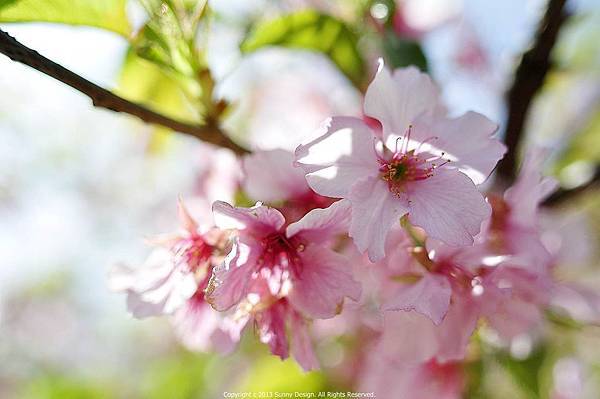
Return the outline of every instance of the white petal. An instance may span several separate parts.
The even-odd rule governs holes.
[[[286,231],[287,236],[291,237],[297,234],[301,234],[303,238],[311,241],[326,240],[334,235],[348,230],[351,214],[351,204],[349,200],[339,200],[328,207],[324,209],[317,208],[310,211],[304,217],[298,221],[289,225]]]
[[[383,126],[384,142],[388,142],[388,135],[403,136],[411,123],[421,114],[433,114],[438,106],[438,91],[428,75],[420,72],[416,67],[396,69],[392,76],[381,60],[378,71],[368,88],[365,97],[364,110],[365,114],[379,120]]]
[[[361,252],[368,251],[369,259],[373,262],[381,260],[385,255],[385,244],[387,235],[392,225],[400,222],[400,218],[408,211],[407,207],[389,191],[387,184],[379,178],[370,177],[355,184],[349,197],[352,204],[352,219],[349,234],[354,240],[355,245]]]
[[[411,184],[409,195],[409,218],[410,222],[424,229],[430,237],[438,239],[447,244],[456,246],[473,244],[473,238],[480,230],[482,222],[491,215],[491,208],[471,180],[465,175],[457,170],[438,168],[432,177]]]
[[[309,186],[317,193],[325,196],[342,198],[347,196],[353,183],[364,177],[377,175],[379,167],[374,149],[374,143],[375,137],[369,127],[360,119],[349,117],[335,117],[327,120],[316,134],[316,138],[296,148],[296,163],[304,169]]]

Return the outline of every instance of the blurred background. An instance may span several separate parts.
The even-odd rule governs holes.
[[[351,389],[337,367],[347,361],[348,346],[358,345],[340,335],[317,344],[325,371],[305,373],[292,361],[281,362],[248,333],[236,354],[226,356],[189,352],[177,342],[166,319],[134,320],[125,310],[124,297],[108,292],[105,273],[117,262],[139,265],[150,251],[143,238],[176,229],[176,196],[192,197],[201,192],[214,168],[223,162],[214,149],[193,138],[143,123],[130,116],[92,107],[89,98],[32,69],[0,57],[0,398],[218,398],[225,391],[307,391]],[[103,87],[180,120],[198,123],[217,115],[227,132],[239,142],[254,148],[293,148],[328,115],[361,115],[362,94],[382,55],[390,67],[414,65],[433,74],[452,115],[475,109],[505,126],[507,113],[506,96],[523,52],[530,48],[547,3],[541,0],[334,0],[217,0],[207,3],[195,1],[80,0],[74,1],[0,0],[0,27],[24,44]],[[570,0],[566,6],[568,15],[551,54],[552,67],[528,114],[521,148],[535,143],[550,148],[546,170],[567,190],[585,186],[597,176],[600,145],[600,1]],[[535,344],[526,338],[501,349],[491,343],[472,368],[472,383],[467,397],[496,398],[600,398],[600,328],[550,318],[548,335]],[[600,230],[600,192],[589,189],[547,211],[546,223],[567,233],[561,242],[565,275],[585,281],[592,289],[600,290],[597,244]],[[208,79],[192,79],[196,70],[210,70]],[[214,110],[215,98],[227,106]]]

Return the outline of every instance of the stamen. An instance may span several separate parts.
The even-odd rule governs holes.
[[[409,150],[413,126],[414,125],[410,124],[402,137],[395,138],[395,153],[390,157],[378,157],[378,161],[380,165],[379,172],[379,177],[386,182],[391,193],[399,197],[405,196],[407,183],[424,180],[433,176],[435,169],[451,161],[444,159],[445,153],[441,151],[441,155],[428,158],[418,155],[424,145],[438,139],[438,136],[431,136],[421,142],[413,149]]]
[[[404,148],[403,152],[406,153],[408,152],[408,148],[412,131],[412,124],[409,124],[407,131],[405,134],[405,137]]]
[[[416,149],[415,152],[418,153],[420,152],[422,146],[434,140],[438,140],[440,138],[437,136],[432,136],[422,141]],[[442,157],[444,155],[443,151],[442,153]]]
[[[384,153],[382,153],[380,154],[378,150],[377,145],[381,140],[378,137],[374,137],[373,140],[373,150],[377,158],[379,163],[381,164],[385,163],[384,157]],[[385,144],[383,147],[383,151],[385,151]]]

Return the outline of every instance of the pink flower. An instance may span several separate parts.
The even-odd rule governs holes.
[[[233,201],[236,193],[239,189],[241,178],[241,162],[230,150],[222,148],[217,148],[212,145],[200,143],[196,151],[197,152],[192,169],[196,177],[194,183],[186,200],[186,207],[200,220],[212,222],[212,203],[217,200],[226,201]]]
[[[439,362],[462,360],[471,336],[480,318],[485,318],[490,326],[503,338],[511,339],[539,325],[542,319],[542,311],[547,306],[552,285],[548,275],[537,275],[511,263],[510,259],[487,255],[480,246],[462,247],[450,247],[433,240],[427,240],[428,253],[419,247],[413,249],[412,262],[402,258],[407,256],[407,245],[401,241],[388,257],[402,260],[382,285],[387,300],[384,304],[384,310],[404,311],[399,314],[387,315],[381,341],[391,352],[395,342],[402,342],[395,351],[395,357],[412,362],[421,362],[435,359]],[[396,286],[394,293],[390,287],[392,283]]]
[[[264,310],[255,313],[254,316],[258,328],[258,332],[261,342],[268,344],[272,353],[285,360],[289,355],[289,351],[288,346],[291,346],[291,350],[294,357],[303,368],[306,371],[318,369],[319,365],[313,350],[306,321],[302,315],[291,306],[286,299],[280,299]],[[288,341],[286,331],[288,325],[291,332],[291,345],[288,345]]]
[[[286,221],[291,222],[298,220],[309,211],[316,208],[325,208],[332,204],[333,200],[315,193],[308,185],[301,169],[294,167],[294,153],[281,149],[275,149],[266,151],[257,151],[244,157],[243,162],[244,177],[243,182],[243,188],[246,194],[252,199],[263,202],[276,207],[285,217]]]
[[[362,120],[350,117],[335,117],[327,120],[314,139],[296,148],[296,162],[305,171],[308,185],[320,195],[349,199],[352,207],[352,218],[349,232],[360,251],[368,251],[371,261],[383,259],[385,239],[390,229],[406,213],[411,223],[424,229],[430,237],[439,239],[450,245],[469,245],[480,230],[481,223],[490,215],[491,209],[475,186],[485,180],[505,151],[504,145],[491,137],[498,127],[482,115],[472,112],[455,119],[444,117],[438,101],[438,93],[428,76],[413,68],[400,69],[391,74],[381,63],[377,74],[367,91],[364,107],[367,115],[376,119],[383,125],[381,135],[369,128]]]
[[[188,212],[181,201],[178,205],[180,218],[184,228],[182,232],[168,237],[161,237],[157,242],[161,245],[152,252],[143,267],[136,269],[123,265],[118,265],[110,271],[109,286],[115,291],[127,293],[127,308],[137,319],[152,316],[171,315],[176,332],[182,342],[190,349],[206,351],[216,343],[213,338],[217,333],[222,335],[217,346],[224,350],[231,349],[231,340],[223,338],[228,334],[223,328],[222,319],[204,300],[204,290],[208,282],[213,266],[221,261],[225,248],[226,238],[224,234],[216,229],[201,228]]]
[[[211,349],[215,349],[221,353],[229,353],[234,349],[239,339],[240,329],[226,319],[227,316],[215,311],[205,300],[204,295],[204,290],[206,283],[201,286],[199,286],[193,296],[174,312],[171,319],[175,334],[179,340],[187,349],[195,351],[205,352]]]
[[[258,204],[251,208],[236,208],[224,202],[216,202],[213,207],[217,224],[222,229],[235,229],[239,231],[232,249],[222,266],[215,268],[207,291],[208,299],[216,310],[225,311],[234,307],[239,315],[250,315],[258,323],[261,339],[269,344],[273,353],[283,358],[287,357],[287,340],[285,332],[286,321],[303,327],[303,318],[330,318],[339,313],[345,296],[358,301],[362,287],[352,278],[347,259],[329,249],[328,244],[334,236],[346,228],[349,217],[349,204],[341,200],[326,209],[314,209],[297,222],[291,224],[284,229],[285,219],[278,210]],[[314,362],[306,360],[315,357],[308,352],[307,336],[301,327],[291,336],[303,350],[294,356],[306,370],[314,368]]]
[[[523,164],[519,175],[513,186],[507,189],[503,197],[492,194],[488,196],[488,200],[492,206],[492,218],[483,226],[483,232],[477,241],[486,245],[488,250],[499,255],[509,255],[523,267],[531,272],[545,274],[553,261],[552,256],[542,242],[540,233],[538,207],[543,200],[556,189],[557,183],[555,179],[542,176],[541,167],[544,160],[544,151],[535,150],[528,153]]]
[[[465,387],[465,378],[462,365],[457,363],[448,363],[442,364],[432,361],[414,364],[409,364],[389,358],[386,354],[386,349],[378,346],[368,357],[366,365],[360,377],[359,390],[365,392],[375,392],[378,399],[395,399],[400,398],[423,399],[458,399],[463,397],[463,391]]]
[[[389,349],[395,340],[405,341],[418,332],[420,341],[397,350],[406,360],[426,361],[433,358],[439,361],[459,360],[463,356],[470,337],[479,319],[486,319],[486,324],[506,341],[531,331],[542,324],[544,311],[550,304],[569,310],[573,316],[589,321],[597,318],[599,306],[598,296],[573,284],[560,284],[552,280],[553,258],[542,243],[538,226],[538,205],[555,187],[554,180],[542,177],[539,171],[543,157],[540,151],[528,155],[516,184],[508,190],[503,198],[492,197],[490,201],[494,210],[492,218],[485,223],[484,231],[475,238],[476,245],[467,247],[450,247],[434,240],[427,240],[427,250],[413,250],[410,257],[411,243],[404,237],[391,236],[392,240],[387,243],[388,256],[380,264],[382,271],[382,292],[387,299],[384,308],[388,310],[401,310],[404,314],[388,316],[382,338]],[[401,327],[403,333],[394,332]],[[391,291],[394,284],[397,292]]]

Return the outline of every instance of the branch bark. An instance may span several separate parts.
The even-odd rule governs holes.
[[[249,151],[235,143],[221,130],[216,121],[210,119],[203,127],[178,121],[153,111],[141,105],[118,96],[43,56],[34,50],[20,43],[6,32],[0,29],[0,51],[14,61],[22,63],[43,73],[77,90],[90,98],[94,106],[107,109],[116,112],[126,113],[137,117],[144,122],[164,126],[178,132],[193,136],[208,143],[229,149],[239,155],[250,152]]]
[[[549,0],[545,14],[539,25],[533,47],[524,54],[516,71],[515,78],[513,83],[507,94],[508,114],[505,136],[505,143],[508,148],[506,155],[498,164],[497,173],[506,183],[512,182],[516,175],[517,154],[524,131],[524,127],[530,106],[535,95],[542,86],[547,73],[551,66],[550,55],[558,36],[560,29],[567,17],[564,7],[567,0]]]

